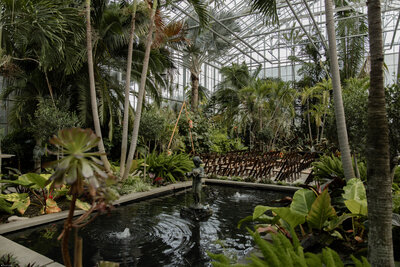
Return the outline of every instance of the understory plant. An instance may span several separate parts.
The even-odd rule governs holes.
[[[303,241],[311,246],[316,245],[316,242],[323,245],[330,245],[334,240],[338,240],[352,244],[363,243],[365,227],[362,222],[366,220],[367,212],[366,195],[364,186],[361,180],[354,178],[349,181],[347,185],[343,188],[344,192],[342,196],[346,209],[350,212],[344,212],[340,215],[331,204],[331,198],[327,188],[321,192],[316,191],[318,190],[300,189],[294,194],[293,199],[289,207],[281,207],[257,206],[254,210],[253,215],[245,218],[239,222],[239,227],[245,222],[250,221],[254,221],[261,224],[257,225],[257,229],[262,232],[280,232],[290,236],[290,229],[295,229]],[[344,227],[343,223],[348,219],[352,219],[351,224]]]
[[[129,175],[127,179],[123,180],[120,184],[117,185],[117,189],[118,193],[122,195],[131,193],[136,192],[142,192],[149,191],[152,187],[150,183],[138,176],[130,175]]]
[[[68,216],[65,222],[64,227],[59,239],[62,239],[61,244],[62,255],[65,266],[72,267],[68,246],[70,231],[75,228],[75,245],[74,266],[82,266],[82,253],[83,241],[78,235],[78,230],[89,223],[101,213],[97,212],[93,217],[89,216],[95,211],[103,211],[107,209],[110,202],[116,199],[117,195],[107,186],[114,182],[109,175],[103,171],[102,161],[98,158],[101,153],[97,152],[90,152],[97,146],[100,139],[89,129],[72,128],[60,130],[57,137],[56,135],[49,141],[63,152],[64,158],[53,163],[55,171],[48,181],[54,181],[53,186],[61,186],[65,184],[69,185],[69,193],[71,196],[71,202]],[[73,217],[77,201],[79,196],[84,196],[91,200],[91,208],[75,220]]]
[[[169,155],[166,153],[162,153],[158,154],[155,150],[147,156],[146,161],[147,172],[156,179],[161,178],[165,181],[174,183],[180,180],[185,180],[185,174],[191,171],[194,165],[188,154],[173,154]],[[137,163],[137,169],[143,172],[145,167],[144,160],[139,160]]]
[[[342,267],[346,265],[335,251],[329,248],[323,248],[321,253],[316,254],[309,252],[304,253],[303,248],[295,235],[293,235],[293,239],[291,240],[281,233],[273,234],[271,243],[262,238],[259,233],[248,230],[262,253],[262,258],[254,254],[247,258],[247,264],[235,264],[226,256],[222,254],[213,254],[209,253],[210,257],[215,260],[212,264],[216,267],[225,267],[229,266],[242,267],[258,266],[269,267],[320,267],[324,266],[335,267]],[[352,261],[352,265],[358,267],[369,267],[370,265],[366,258],[362,257],[360,260],[351,255]]]
[[[320,179],[324,179],[345,178],[344,174],[341,158],[333,155],[329,156],[326,155],[321,157],[318,161],[312,163],[313,169],[314,174],[316,178]],[[366,166],[363,162],[357,162],[358,165],[354,164],[354,158],[353,161],[354,172],[357,173],[356,166],[358,166],[358,172],[362,180],[366,180],[367,175],[367,171]]]
[[[2,183],[6,183],[6,186],[19,186],[25,188],[28,193],[20,193],[18,192],[6,194],[0,194],[0,204],[0,208],[11,214],[15,208],[22,216],[30,205],[37,205],[41,206],[41,214],[47,213],[53,213],[61,211],[55,200],[59,197],[66,195],[67,191],[65,187],[55,190],[48,181],[51,174],[45,174],[27,173],[20,176],[15,180],[2,179]],[[3,201],[13,202],[12,206],[8,206]]]

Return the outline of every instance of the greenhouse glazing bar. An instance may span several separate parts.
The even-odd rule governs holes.
[[[197,19],[192,16],[187,12],[178,6],[173,3],[171,3],[172,6],[179,10],[187,16],[191,18],[198,23],[199,23],[198,19]],[[237,46],[233,44],[230,44],[234,47],[239,51],[248,57],[256,62],[261,65],[261,64],[258,60],[254,59],[251,55],[247,55],[249,54]],[[207,26],[210,31],[211,31],[218,36],[223,40],[228,43],[230,43],[230,41],[225,37],[220,34],[212,29],[211,27]]]
[[[312,20],[314,26],[317,31],[317,32],[319,36],[322,41],[322,44],[326,52],[328,46],[325,39],[322,34],[317,23],[316,22],[315,18],[306,0],[303,0],[303,4],[304,3],[309,14]]]

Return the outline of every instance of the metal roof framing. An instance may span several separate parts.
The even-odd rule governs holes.
[[[289,54],[283,50],[293,48],[299,51],[298,44],[283,40],[281,34],[288,33],[292,30],[300,29],[304,32],[306,41],[314,44],[321,43],[325,50],[327,49],[325,22],[325,15],[324,0],[277,0],[277,6],[280,24],[278,25],[266,25],[263,21],[262,15],[251,10],[249,0],[207,0],[207,3],[217,12],[223,10],[236,12],[232,17],[219,20],[210,15],[211,23],[218,23],[232,35],[232,39],[215,32],[210,26],[209,29],[226,42],[231,43],[232,47],[227,53],[210,62],[211,66],[223,65],[244,60],[250,65],[278,66],[278,62],[288,62],[287,58]],[[385,35],[385,51],[390,50],[391,54],[394,50],[399,51],[400,39],[396,34],[400,27],[400,0],[381,0]],[[193,8],[185,2],[168,2],[173,7],[166,10],[169,16],[170,20],[183,19],[190,17],[198,23],[198,20],[191,15]],[[353,17],[363,17],[367,16],[366,5],[367,0],[362,0],[355,3],[350,3],[345,6],[339,6],[334,9],[335,13],[342,11],[353,10],[357,12]],[[240,32],[233,32],[224,26],[223,21],[232,18],[237,20],[242,29]],[[361,35],[353,34],[354,35],[337,38],[352,38]],[[339,18],[335,17],[336,21],[348,18]],[[200,27],[197,25],[190,28]]]

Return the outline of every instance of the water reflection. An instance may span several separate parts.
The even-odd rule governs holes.
[[[83,241],[84,266],[95,266],[96,262],[103,260],[120,262],[122,266],[138,266],[142,267],[163,266],[211,266],[207,251],[214,253],[227,253],[241,258],[253,247],[252,240],[245,230],[236,229],[239,220],[251,214],[256,205],[274,205],[270,202],[275,199],[280,199],[288,194],[283,193],[215,186],[205,188],[203,198],[214,212],[208,221],[195,223],[181,218],[179,213],[181,208],[190,205],[192,200],[191,192],[181,193],[174,196],[164,197],[132,204],[115,209],[109,216],[102,216],[80,231]],[[62,263],[59,244],[56,239],[59,233],[51,234],[62,227],[62,221],[56,226],[52,226],[51,230],[46,230],[42,227],[8,235],[7,237]]]

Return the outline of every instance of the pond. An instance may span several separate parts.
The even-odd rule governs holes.
[[[213,185],[204,188],[202,197],[214,212],[208,221],[197,223],[189,221],[180,217],[180,209],[191,204],[192,198],[190,191],[181,192],[177,194],[148,200],[130,204],[116,208],[110,214],[101,216],[84,228],[80,230],[80,234],[83,238],[83,266],[95,266],[97,261],[104,260],[118,262],[123,266],[211,266],[207,252],[228,254],[240,258],[247,254],[254,246],[251,238],[245,229],[237,229],[237,224],[239,220],[251,214],[256,205],[278,205],[272,203],[273,200],[280,199],[291,194],[280,192]],[[57,238],[61,230],[63,222],[59,222],[6,235],[6,237],[62,263],[59,242]]]

